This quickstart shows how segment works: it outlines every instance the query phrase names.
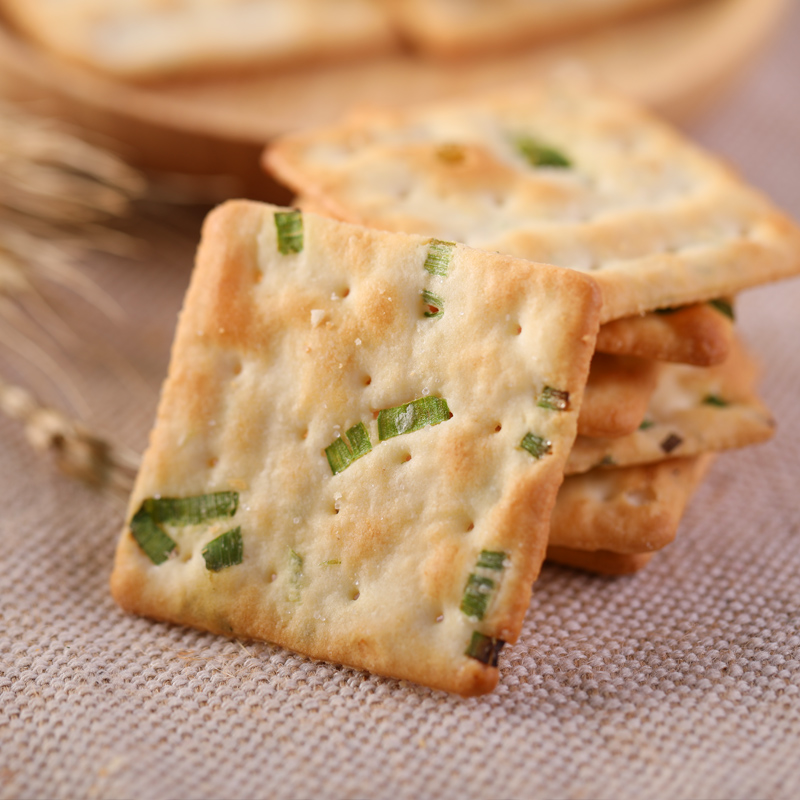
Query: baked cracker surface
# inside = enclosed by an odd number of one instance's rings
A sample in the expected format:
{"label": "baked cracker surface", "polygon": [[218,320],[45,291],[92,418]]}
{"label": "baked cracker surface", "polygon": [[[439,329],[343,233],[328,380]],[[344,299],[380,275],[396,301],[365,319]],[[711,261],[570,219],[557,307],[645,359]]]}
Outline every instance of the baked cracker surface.
{"label": "baked cracker surface", "polygon": [[800,229],[764,197],[744,183],[731,169],[643,110],[582,81],[556,80],[528,86],[525,91],[445,102],[399,110],[363,110],[336,126],[285,136],[266,150],[265,165],[278,179],[337,218],[388,230],[401,230],[467,243],[471,246],[591,273],[603,292],[603,322],[666,307],[674,307],[734,294],[743,288],[800,273]]}
{"label": "baked cracker surface", "polygon": [[176,338],[154,430],[134,489],[112,576],[112,595],[128,611],[230,635],[268,640],[304,654],[467,695],[490,691],[497,681],[497,653],[503,642],[516,641],[547,543],[550,515],[573,438],[599,319],[599,295],[592,281],[574,273],[416,236],[381,232],[240,200],[217,208],[207,220]]}

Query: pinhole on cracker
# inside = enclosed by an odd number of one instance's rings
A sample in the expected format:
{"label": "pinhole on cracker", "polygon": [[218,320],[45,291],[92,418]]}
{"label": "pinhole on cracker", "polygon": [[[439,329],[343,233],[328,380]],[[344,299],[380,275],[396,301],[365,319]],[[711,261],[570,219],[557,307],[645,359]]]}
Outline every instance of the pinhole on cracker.
{"label": "pinhole on cracker", "polygon": [[112,581],[113,596],[128,611],[230,635],[268,640],[304,654],[467,695],[490,691],[498,680],[497,657],[502,643],[516,641],[546,547],[551,513],[572,443],[599,320],[599,294],[592,280],[571,271],[488,254],[448,242],[354,227],[308,214],[243,201],[224,204],[207,219],[191,285],[182,312],[155,426],[130,503],[128,525],[120,539]]}

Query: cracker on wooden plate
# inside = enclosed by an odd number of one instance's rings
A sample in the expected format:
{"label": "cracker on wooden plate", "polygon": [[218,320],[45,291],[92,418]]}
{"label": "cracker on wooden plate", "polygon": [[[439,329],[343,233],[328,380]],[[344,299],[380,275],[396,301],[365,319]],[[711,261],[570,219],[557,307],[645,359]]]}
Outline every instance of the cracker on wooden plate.
{"label": "cracker on wooden plate", "polygon": [[129,506],[129,523],[120,540],[112,581],[113,596],[128,611],[231,635],[268,640],[312,656],[466,695],[489,691],[496,684],[498,648],[517,638],[547,543],[551,511],[572,441],[599,320],[599,293],[591,280],[572,272],[419,237],[360,228],[310,215],[242,201],[221,206],[206,222],[195,271],[180,320],[157,420]]}
{"label": "cracker on wooden plate", "polygon": [[567,3],[550,0],[493,0],[487,3],[480,0],[384,0],[409,40],[426,51],[439,56],[461,56],[529,44],[543,39],[618,21],[624,18],[681,4],[688,0],[571,0]]}
{"label": "cracker on wooden plate", "polygon": [[187,73],[203,73],[255,64],[282,66],[330,56],[346,57],[383,50],[393,42],[393,34],[382,10],[367,0],[175,0],[23,0],[0,0],[0,8],[19,29],[50,51],[124,79],[152,79]]}
{"label": "cracker on wooden plate", "polygon": [[[597,351],[610,354],[706,366],[722,363],[728,354],[733,333],[733,301],[725,298],[717,298],[710,301],[613,320],[601,325],[596,342]],[[334,216],[323,203],[300,195],[294,201],[298,208],[325,216]]]}
{"label": "cracker on wooden plate", "polygon": [[589,437],[620,437],[636,431],[643,420],[648,408],[651,396],[656,386],[660,367],[659,362],[635,357],[617,356],[596,352],[593,358],[578,422],[578,434]]}
{"label": "cracker on wooden plate", "polygon": [[586,473],[567,477],[559,492],[552,519],[549,545],[584,551],[602,550],[624,554],[634,554],[659,550],[673,541],[686,506],[705,475],[713,459],[713,453],[700,456],[677,458],[650,464],[610,469],[594,469]]}
{"label": "cracker on wooden plate", "polygon": [[603,322],[666,307],[674,307],[731,295],[746,287],[800,273],[800,230],[759,193],[744,184],[731,170],[663,123],[629,103],[578,81],[555,81],[530,86],[523,92],[444,102],[400,110],[364,110],[335,126],[283,137],[266,150],[265,165],[279,180],[341,219],[383,229],[409,231],[591,273],[603,290]]}
{"label": "cracker on wooden plate", "polygon": [[741,447],[766,441],[774,434],[775,422],[756,392],[759,367],[739,339],[735,337],[730,355],[722,365],[704,368],[678,364],[664,364],[660,371],[658,384],[651,398],[649,409],[639,430],[627,436],[612,438],[591,438],[580,436],[576,439],[566,470],[568,474],[582,473],[599,466],[626,466]]}

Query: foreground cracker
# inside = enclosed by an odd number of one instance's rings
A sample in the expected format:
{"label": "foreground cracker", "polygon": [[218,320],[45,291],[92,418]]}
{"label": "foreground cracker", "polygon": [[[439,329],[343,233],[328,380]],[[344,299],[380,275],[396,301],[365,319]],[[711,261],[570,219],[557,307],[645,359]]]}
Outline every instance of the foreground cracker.
{"label": "foreground cracker", "polygon": [[642,110],[625,101],[578,82],[556,81],[528,86],[525,92],[434,104],[396,111],[364,111],[333,127],[285,136],[266,151],[266,167],[299,195],[338,219],[390,230],[400,230],[460,241],[475,247],[592,273],[603,293],[602,322],[734,294],[744,288],[800,273],[800,230],[764,197],[743,183],[727,167]]}
{"label": "foreground cracker", "polygon": [[112,582],[113,595],[126,610],[231,635],[269,640],[306,654],[468,695],[491,690],[497,681],[497,654],[503,642],[516,640],[546,547],[551,511],[570,449],[599,320],[597,286],[578,274],[415,236],[379,232],[252,203],[238,202],[223,206],[209,217],[180,323],[156,424],[129,507],[129,524],[120,541]]}

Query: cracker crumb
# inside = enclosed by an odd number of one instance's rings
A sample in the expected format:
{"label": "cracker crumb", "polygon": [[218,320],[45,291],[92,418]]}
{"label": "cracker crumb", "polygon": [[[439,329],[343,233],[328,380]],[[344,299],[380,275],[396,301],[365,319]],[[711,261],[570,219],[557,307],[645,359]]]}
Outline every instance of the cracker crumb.
{"label": "cracker crumb", "polygon": [[325,309],[312,309],[310,313],[311,319],[311,323],[312,327],[317,327],[323,320],[326,313]]}

